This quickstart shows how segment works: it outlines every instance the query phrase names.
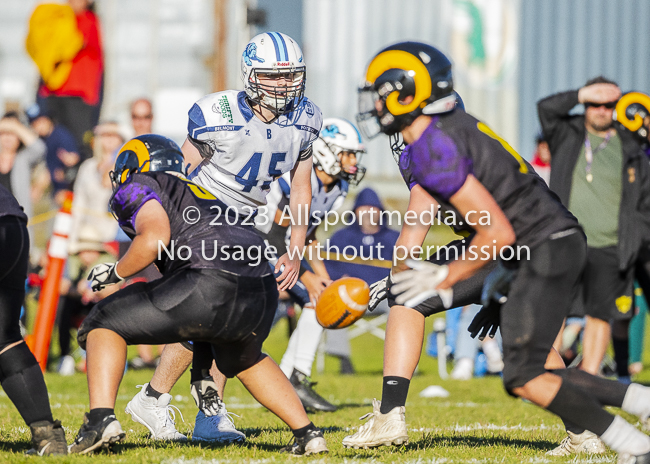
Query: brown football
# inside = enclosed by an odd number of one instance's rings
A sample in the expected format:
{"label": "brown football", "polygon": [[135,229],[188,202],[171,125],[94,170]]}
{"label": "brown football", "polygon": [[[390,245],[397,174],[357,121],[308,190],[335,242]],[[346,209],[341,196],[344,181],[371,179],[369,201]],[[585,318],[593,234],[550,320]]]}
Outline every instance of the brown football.
{"label": "brown football", "polygon": [[363,316],[368,306],[369,300],[369,287],[367,283],[361,279],[352,277],[344,277],[333,282],[325,288],[318,300],[316,306],[316,314],[318,322],[324,327],[330,329],[337,329],[344,328],[354,323]]}

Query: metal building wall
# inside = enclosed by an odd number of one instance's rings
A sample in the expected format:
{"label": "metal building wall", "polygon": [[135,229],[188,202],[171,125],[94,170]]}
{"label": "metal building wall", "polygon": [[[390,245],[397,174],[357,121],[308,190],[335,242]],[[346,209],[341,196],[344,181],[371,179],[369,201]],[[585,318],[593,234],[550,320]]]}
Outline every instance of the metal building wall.
{"label": "metal building wall", "polygon": [[102,0],[98,5],[104,41],[105,75],[105,98],[102,110],[102,119],[117,119],[126,125],[130,125],[128,104],[135,98],[146,97],[154,101],[154,130],[181,141],[187,124],[187,111],[193,102],[209,89],[210,81],[209,69],[204,64],[212,52],[213,10],[211,0]]}
{"label": "metal building wall", "polygon": [[[455,85],[461,94],[469,112],[484,120],[498,133],[509,141],[517,137],[516,44],[519,0],[304,0],[304,14],[303,47],[308,69],[307,95],[322,109],[325,116],[337,116],[354,120],[357,106],[357,89],[369,61],[380,49],[394,42],[406,40],[424,41],[437,47],[451,57],[455,71]],[[395,179],[400,177],[389,150],[387,138],[382,136],[367,143],[370,154],[363,159],[370,177]],[[466,55],[469,31],[482,31],[479,40],[485,48],[487,58],[479,65],[469,63]],[[492,72],[493,56],[502,60]]]}
{"label": "metal building wall", "polygon": [[38,81],[38,74],[37,69],[25,51],[25,39],[27,34],[29,18],[35,6],[40,2],[36,0],[0,0],[0,114],[8,108],[17,105],[24,106],[34,101],[36,88]]}
{"label": "metal building wall", "polygon": [[556,92],[579,88],[590,78],[603,75],[618,82],[623,90],[637,90],[650,93],[650,1],[644,0],[523,0],[521,8],[519,91],[520,143],[523,155],[529,158],[534,149],[534,137],[539,128],[535,101]]}

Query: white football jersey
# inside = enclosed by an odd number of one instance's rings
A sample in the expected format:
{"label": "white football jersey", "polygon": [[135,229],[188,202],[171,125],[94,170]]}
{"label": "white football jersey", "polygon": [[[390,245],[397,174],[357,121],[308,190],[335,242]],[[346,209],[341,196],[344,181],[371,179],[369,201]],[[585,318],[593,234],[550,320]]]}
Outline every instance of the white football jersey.
{"label": "white football jersey", "polygon": [[196,102],[189,112],[188,136],[198,142],[198,147],[204,159],[197,169],[190,175],[190,179],[208,190],[229,206],[237,208],[239,212],[247,215],[259,207],[266,204],[266,197],[272,182],[291,170],[296,165],[301,152],[310,151],[312,143],[318,136],[322,123],[322,116],[319,108],[305,97],[293,112],[281,116],[271,123],[265,123],[255,116],[247,102],[245,92],[230,90],[207,95]]}
{"label": "white football jersey", "polygon": [[[315,168],[312,168],[311,178],[312,194],[312,199],[310,207],[310,217],[307,235],[317,228],[324,221],[326,214],[330,211],[337,211],[342,205],[348,192],[349,184],[344,180],[340,179],[327,192],[322,183],[318,178],[315,172]],[[275,182],[271,183],[271,190],[268,196],[268,205],[264,208],[260,208],[258,216],[256,218],[256,228],[265,233],[269,232],[277,211],[280,204],[286,204],[287,202],[281,202],[283,198],[290,199],[290,173],[286,173]],[[291,232],[291,226],[287,231],[287,243]],[[287,206],[287,212],[286,217],[289,217],[289,211]],[[329,220],[334,222],[334,217]]]}

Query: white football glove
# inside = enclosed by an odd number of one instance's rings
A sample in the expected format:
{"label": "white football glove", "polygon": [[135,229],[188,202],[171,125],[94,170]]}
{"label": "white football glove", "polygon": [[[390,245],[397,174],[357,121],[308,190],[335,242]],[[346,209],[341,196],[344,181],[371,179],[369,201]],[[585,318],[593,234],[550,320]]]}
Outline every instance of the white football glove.
{"label": "white football glove", "polygon": [[221,409],[223,403],[219,397],[217,390],[217,387],[212,377],[210,376],[199,381],[191,382],[191,393],[198,408],[208,417],[217,415]]}
{"label": "white football glove", "polygon": [[87,280],[91,282],[91,289],[94,291],[98,291],[103,290],[106,286],[121,282],[124,279],[118,275],[116,271],[117,262],[113,263],[103,263],[95,266],[90,272],[87,278]]}
{"label": "white football glove", "polygon": [[393,283],[390,289],[391,293],[396,296],[396,303],[412,308],[432,297],[436,295],[440,297],[445,308],[450,309],[453,298],[453,289],[437,289],[436,287],[445,280],[448,274],[449,270],[447,265],[438,265],[425,261],[407,260],[406,264],[414,270],[402,271],[391,278]]}
{"label": "white football glove", "polygon": [[371,312],[377,307],[380,302],[387,298],[388,294],[388,282],[390,275],[370,285],[370,298],[367,310]]}

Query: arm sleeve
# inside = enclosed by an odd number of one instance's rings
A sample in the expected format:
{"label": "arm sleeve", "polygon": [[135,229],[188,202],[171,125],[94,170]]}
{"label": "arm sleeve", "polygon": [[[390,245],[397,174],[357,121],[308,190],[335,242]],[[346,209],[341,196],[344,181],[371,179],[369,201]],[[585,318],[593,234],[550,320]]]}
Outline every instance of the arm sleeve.
{"label": "arm sleeve", "polygon": [[429,192],[437,195],[447,201],[463,186],[469,174],[473,173],[473,163],[470,157],[464,154],[450,137],[442,133],[435,134],[425,133],[418,142],[410,151],[413,176],[416,182]]}
{"label": "arm sleeve", "polygon": [[32,166],[37,163],[44,159],[46,154],[47,149],[45,144],[39,137],[30,145],[25,147],[22,151],[20,156],[25,157],[28,161],[29,165]]}
{"label": "arm sleeve", "polygon": [[570,118],[569,113],[579,102],[578,97],[578,90],[571,91],[555,94],[541,100],[537,103],[538,115],[544,136],[548,138],[552,137],[554,133],[564,120]]}
{"label": "arm sleeve", "polygon": [[116,194],[111,204],[111,208],[117,217],[120,225],[127,233],[136,233],[135,226],[135,221],[137,214],[144,204],[150,200],[155,200],[162,204],[160,197],[152,186],[140,181],[135,179],[122,185]]}

